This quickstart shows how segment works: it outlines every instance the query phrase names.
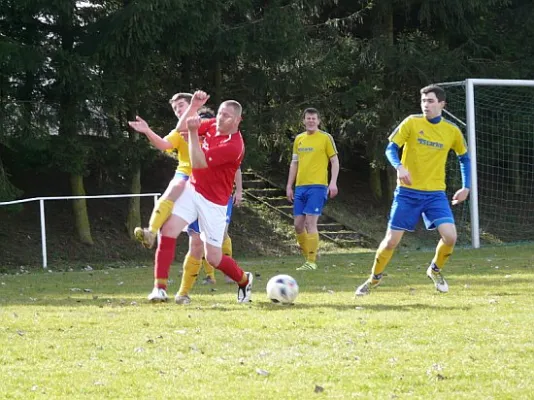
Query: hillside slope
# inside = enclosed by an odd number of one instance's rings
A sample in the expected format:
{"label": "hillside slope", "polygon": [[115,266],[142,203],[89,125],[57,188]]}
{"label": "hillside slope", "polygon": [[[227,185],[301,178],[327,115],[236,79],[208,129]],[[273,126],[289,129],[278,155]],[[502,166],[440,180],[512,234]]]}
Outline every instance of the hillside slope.
{"label": "hillside slope", "polygon": [[[45,201],[48,257],[50,267],[118,264],[152,264],[154,252],[142,248],[128,237],[125,227],[128,199],[100,199],[87,201],[95,244],[91,246],[80,244],[75,237],[72,208],[69,201]],[[244,206],[235,209],[230,231],[233,241],[236,257],[275,256],[298,253],[290,221],[257,204],[247,201]],[[40,267],[42,258],[39,207],[38,202],[24,204],[21,212],[12,212],[6,207],[0,207],[0,270],[8,270],[21,266],[32,268]],[[326,206],[326,212],[369,238],[368,246],[373,248],[378,244],[385,230],[388,207],[377,203],[371,197],[362,177],[353,171],[343,171],[340,177],[340,195]],[[56,174],[47,175],[21,174],[15,177],[15,183],[25,191],[24,197],[68,195],[67,177]],[[143,192],[163,191],[170,176],[168,166],[156,164],[150,173],[144,175]],[[115,190],[90,178],[87,183],[87,194],[124,193],[124,190]],[[147,222],[153,205],[153,198],[146,198],[141,201],[143,220]],[[178,245],[176,259],[181,260],[187,249],[187,237],[181,236]],[[421,243],[421,234],[405,240],[404,246],[419,247]],[[341,250],[331,244],[322,243],[322,253]],[[436,243],[431,235],[425,235],[428,244]]]}

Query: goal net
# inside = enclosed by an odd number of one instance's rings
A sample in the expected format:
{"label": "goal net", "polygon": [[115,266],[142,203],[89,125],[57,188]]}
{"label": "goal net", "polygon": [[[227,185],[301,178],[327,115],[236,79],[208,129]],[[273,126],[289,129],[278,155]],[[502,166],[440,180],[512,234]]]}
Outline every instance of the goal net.
{"label": "goal net", "polygon": [[[534,241],[534,81],[496,80],[477,79],[459,82],[441,83],[447,94],[447,104],[444,116],[458,125],[466,133],[466,138],[470,136],[469,145],[476,152],[476,170],[477,180],[470,201],[470,209],[469,203],[455,210],[459,229],[464,240],[471,238],[474,246],[479,239],[480,245]],[[461,182],[457,158],[452,156],[448,164],[448,190],[452,192],[461,186]],[[472,230],[478,226],[478,230]]]}

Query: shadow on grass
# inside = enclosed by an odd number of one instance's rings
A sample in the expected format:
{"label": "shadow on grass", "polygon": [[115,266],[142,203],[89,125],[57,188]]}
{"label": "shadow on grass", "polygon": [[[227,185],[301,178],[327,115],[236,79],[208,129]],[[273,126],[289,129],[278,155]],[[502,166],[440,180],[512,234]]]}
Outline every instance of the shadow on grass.
{"label": "shadow on grass", "polygon": [[399,305],[385,304],[363,304],[353,299],[349,299],[347,303],[309,304],[298,303],[291,305],[283,305],[267,302],[260,302],[255,305],[258,307],[264,309],[276,311],[283,311],[289,309],[293,310],[298,309],[322,309],[349,310],[353,310],[359,312],[363,310],[382,311],[408,311],[410,312],[420,310],[448,311],[455,310],[467,311],[471,310],[471,306],[452,306],[436,305],[421,303],[415,303]]}
{"label": "shadow on grass", "polygon": [[170,312],[189,312],[193,311],[208,312],[226,312],[239,311],[240,307],[247,309],[257,309],[270,311],[317,310],[322,309],[344,311],[353,310],[358,313],[363,310],[382,311],[402,311],[411,312],[419,310],[450,311],[456,310],[467,311],[471,310],[471,306],[452,306],[428,304],[419,302],[404,304],[374,304],[362,303],[350,296],[346,297],[346,302],[330,303],[297,303],[289,305],[276,304],[265,300],[254,301],[249,304],[238,304],[226,299],[220,301],[206,301],[205,297],[198,299],[192,298],[192,303],[186,306],[174,304],[172,297],[167,303],[151,303],[143,297],[109,297],[103,296],[95,299],[58,299],[54,298],[48,299],[38,299],[32,300],[24,299],[0,300],[0,306],[29,306],[36,307],[75,308],[91,307],[109,310],[120,309],[133,309],[151,307],[155,310],[166,310]]}

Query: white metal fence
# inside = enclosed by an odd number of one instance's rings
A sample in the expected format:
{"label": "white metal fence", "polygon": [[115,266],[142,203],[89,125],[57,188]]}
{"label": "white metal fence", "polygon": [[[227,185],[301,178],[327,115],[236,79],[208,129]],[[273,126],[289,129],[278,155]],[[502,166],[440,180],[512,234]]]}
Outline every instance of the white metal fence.
{"label": "white metal fence", "polygon": [[91,199],[118,198],[145,197],[153,197],[155,204],[161,193],[142,193],[140,194],[127,194],[105,195],[79,196],[68,196],[46,197],[40,197],[24,199],[6,202],[0,202],[0,206],[14,205],[17,204],[38,201],[40,204],[40,215],[41,237],[42,259],[42,266],[46,269],[48,265],[47,253],[46,236],[45,201],[58,200],[68,200]]}

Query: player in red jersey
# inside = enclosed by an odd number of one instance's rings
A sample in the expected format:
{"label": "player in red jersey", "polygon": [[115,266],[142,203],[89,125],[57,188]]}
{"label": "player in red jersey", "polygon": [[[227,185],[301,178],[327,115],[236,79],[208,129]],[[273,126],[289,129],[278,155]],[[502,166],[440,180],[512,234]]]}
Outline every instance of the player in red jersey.
{"label": "player in red jersey", "polygon": [[[222,246],[226,224],[226,206],[233,189],[234,176],[244,157],[244,145],[239,126],[241,120],[242,108],[238,101],[230,100],[221,103],[215,119],[202,120],[196,114],[209,98],[204,91],[196,91],[188,108],[182,116],[176,129],[182,131],[188,130],[189,134],[188,146],[192,169],[192,175],[181,196],[175,203],[172,214],[162,228],[160,254],[155,263],[163,266],[170,265],[174,258],[176,239],[182,230],[198,218],[202,240],[204,244],[206,260],[238,284],[238,302],[243,303],[250,302],[253,276],[251,272],[244,272],[231,257],[222,254]],[[198,135],[204,135],[205,138],[201,146]]]}

